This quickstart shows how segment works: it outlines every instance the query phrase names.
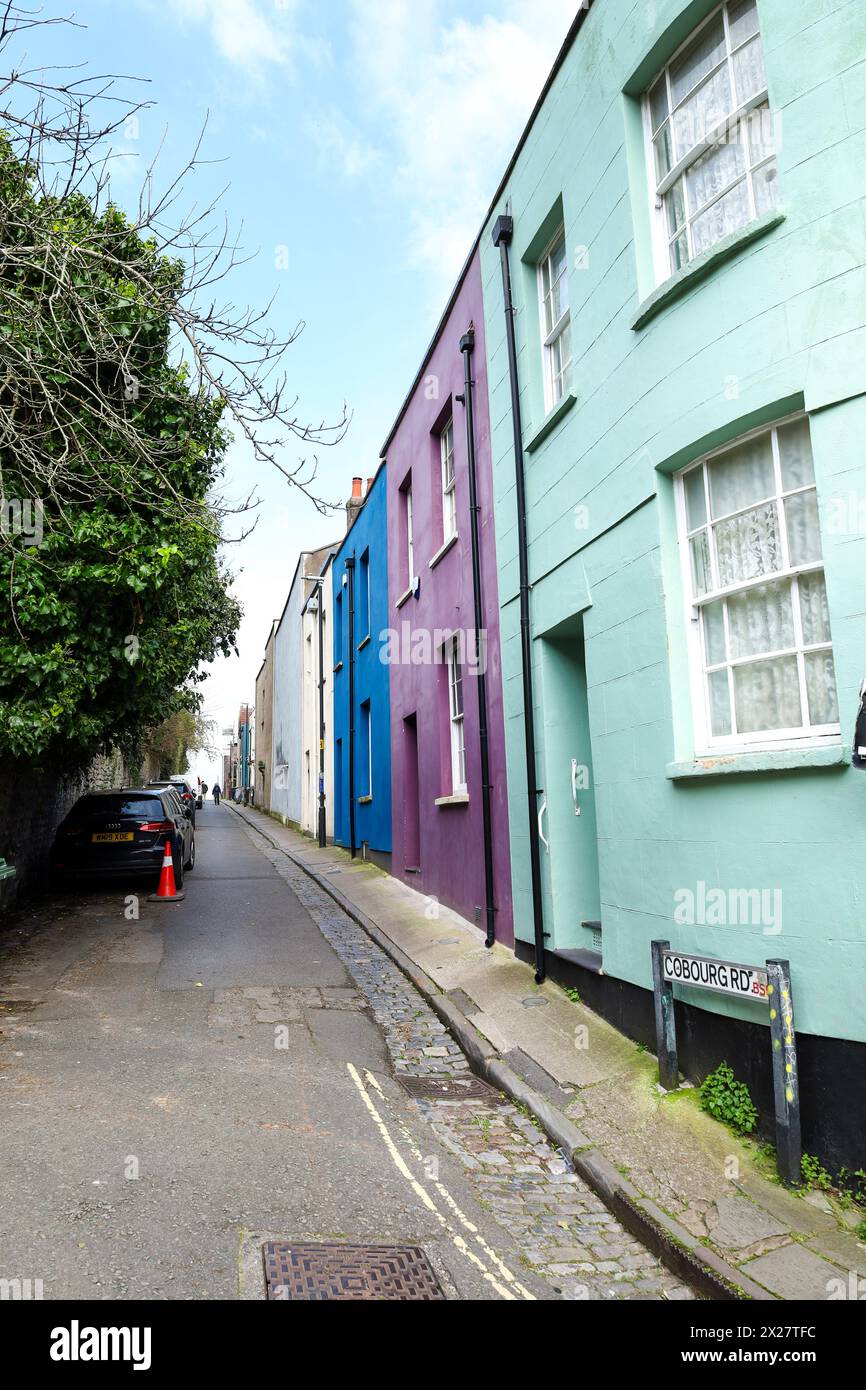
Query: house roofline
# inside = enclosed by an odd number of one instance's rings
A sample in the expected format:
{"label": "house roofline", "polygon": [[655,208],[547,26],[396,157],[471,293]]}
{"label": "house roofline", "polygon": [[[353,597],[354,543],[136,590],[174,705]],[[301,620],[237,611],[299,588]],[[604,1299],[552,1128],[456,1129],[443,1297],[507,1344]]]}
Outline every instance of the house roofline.
{"label": "house roofline", "polygon": [[277,621],[274,630],[274,636],[279,631],[281,627],[289,606],[302,562],[307,555],[314,552],[301,551],[298,556],[295,569],[287,594],[286,600],[281,613],[280,617]]}
{"label": "house roofline", "polygon": [[362,513],[373,490],[387,462],[384,456],[379,459],[376,471],[372,477],[366,492],[363,497],[361,505],[357,510],[347,530],[346,534],[336,549],[332,557],[334,561],[342,554],[351,535],[358,518]]}
{"label": "house roofline", "polygon": [[[331,546],[323,567],[319,575],[304,575],[304,582],[309,583],[316,579],[324,577],[334,562],[339,546],[335,544]],[[302,615],[306,615],[310,603],[316,596],[317,591],[315,587],[305,601],[302,610]]]}

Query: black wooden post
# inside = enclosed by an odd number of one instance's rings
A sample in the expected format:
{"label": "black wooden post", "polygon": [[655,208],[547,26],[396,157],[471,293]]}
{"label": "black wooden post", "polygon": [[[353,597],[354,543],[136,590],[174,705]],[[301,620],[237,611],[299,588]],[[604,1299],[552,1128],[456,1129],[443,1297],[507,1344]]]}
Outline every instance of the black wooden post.
{"label": "black wooden post", "polygon": [[673,985],[663,977],[663,953],[671,947],[669,941],[655,940],[651,943],[654,992],[654,1000],[660,1085],[667,1091],[678,1089],[679,1081],[674,1006]]}
{"label": "black wooden post", "polygon": [[767,960],[768,991],[775,1107],[777,1163],[780,1175],[785,1183],[794,1184],[801,1182],[801,1138],[800,1103],[790,968],[788,960]]}

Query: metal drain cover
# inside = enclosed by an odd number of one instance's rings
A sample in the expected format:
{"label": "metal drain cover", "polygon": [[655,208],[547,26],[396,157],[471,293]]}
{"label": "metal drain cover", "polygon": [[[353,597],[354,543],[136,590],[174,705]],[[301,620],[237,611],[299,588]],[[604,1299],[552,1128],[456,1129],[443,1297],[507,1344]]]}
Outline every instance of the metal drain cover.
{"label": "metal drain cover", "polygon": [[425,1100],[483,1100],[493,1104],[502,1103],[502,1098],[498,1092],[476,1077],[453,1077],[409,1076],[401,1075],[398,1079],[401,1085],[414,1099]]}
{"label": "metal drain cover", "polygon": [[275,1301],[438,1301],[446,1297],[424,1252],[420,1247],[407,1247],[271,1241],[263,1246],[264,1265],[268,1300]]}

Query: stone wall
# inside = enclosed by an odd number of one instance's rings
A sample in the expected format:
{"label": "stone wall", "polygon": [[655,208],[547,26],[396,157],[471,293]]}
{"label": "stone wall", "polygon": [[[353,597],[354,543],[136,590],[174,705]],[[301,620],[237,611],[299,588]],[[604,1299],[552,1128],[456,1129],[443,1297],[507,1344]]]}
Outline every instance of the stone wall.
{"label": "stone wall", "polygon": [[47,769],[39,771],[26,768],[10,768],[0,771],[0,856],[16,869],[16,876],[8,881],[5,904],[45,883],[48,858],[56,829],[77,798],[89,789],[105,789],[122,784],[126,779],[124,766],[118,754],[110,756],[99,755],[86,772],[70,775]]}

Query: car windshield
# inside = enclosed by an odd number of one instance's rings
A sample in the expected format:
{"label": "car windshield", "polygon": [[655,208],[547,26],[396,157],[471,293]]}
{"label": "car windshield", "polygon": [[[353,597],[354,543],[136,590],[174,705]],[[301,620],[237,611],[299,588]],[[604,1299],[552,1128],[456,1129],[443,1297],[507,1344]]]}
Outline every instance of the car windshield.
{"label": "car windshield", "polygon": [[120,817],[131,817],[143,819],[164,819],[163,803],[156,797],[151,798],[133,794],[107,797],[85,797],[74,807],[69,819],[86,820]]}

